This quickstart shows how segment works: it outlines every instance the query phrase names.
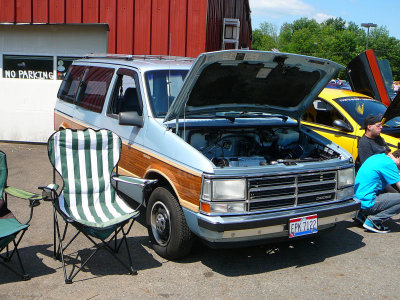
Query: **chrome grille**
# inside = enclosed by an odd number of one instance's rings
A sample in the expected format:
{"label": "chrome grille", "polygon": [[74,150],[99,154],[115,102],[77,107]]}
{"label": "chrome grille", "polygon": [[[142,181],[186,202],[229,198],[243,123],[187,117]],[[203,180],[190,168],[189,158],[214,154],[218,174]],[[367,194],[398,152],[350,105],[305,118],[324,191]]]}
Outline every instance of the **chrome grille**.
{"label": "chrome grille", "polygon": [[249,211],[254,211],[274,208],[298,206],[309,204],[333,201],[336,200],[336,181],[337,171],[326,171],[324,172],[317,172],[263,177],[261,178],[251,178],[248,180],[249,188]]}

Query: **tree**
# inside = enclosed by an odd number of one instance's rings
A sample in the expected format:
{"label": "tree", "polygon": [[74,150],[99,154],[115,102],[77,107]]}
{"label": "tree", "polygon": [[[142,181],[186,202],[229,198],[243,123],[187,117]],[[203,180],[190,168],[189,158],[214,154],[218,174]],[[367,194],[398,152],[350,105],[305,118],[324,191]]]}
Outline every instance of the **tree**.
{"label": "tree", "polygon": [[262,50],[271,50],[275,48],[277,48],[277,42],[278,36],[276,26],[270,23],[265,22],[260,24],[260,28],[253,31],[253,36],[252,45],[253,49]]}
{"label": "tree", "polygon": [[[355,23],[351,22],[347,22],[341,18],[331,18],[319,24],[316,20],[305,18],[301,18],[291,23],[285,23],[281,27],[277,35],[277,29],[273,24],[266,22],[260,24],[260,27],[253,31],[253,49],[264,50],[270,50],[276,48],[283,52],[295,53],[314,56],[329,59],[345,66],[356,56],[365,51],[366,37],[366,32]],[[395,38],[390,36],[386,27],[378,27],[370,31],[369,42],[369,48],[374,49],[377,55],[378,59],[389,59],[393,74],[394,80],[400,80],[400,41]],[[344,76],[343,70],[339,76]]]}

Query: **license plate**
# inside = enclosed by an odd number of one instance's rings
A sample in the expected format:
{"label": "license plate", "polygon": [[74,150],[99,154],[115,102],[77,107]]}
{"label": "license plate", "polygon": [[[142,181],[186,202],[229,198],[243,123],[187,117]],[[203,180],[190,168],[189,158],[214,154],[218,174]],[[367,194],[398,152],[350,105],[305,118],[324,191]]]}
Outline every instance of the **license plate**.
{"label": "license plate", "polygon": [[307,216],[296,218],[290,219],[289,222],[289,238],[291,238],[305,235],[317,233],[318,231],[318,218],[316,214],[314,215]]}

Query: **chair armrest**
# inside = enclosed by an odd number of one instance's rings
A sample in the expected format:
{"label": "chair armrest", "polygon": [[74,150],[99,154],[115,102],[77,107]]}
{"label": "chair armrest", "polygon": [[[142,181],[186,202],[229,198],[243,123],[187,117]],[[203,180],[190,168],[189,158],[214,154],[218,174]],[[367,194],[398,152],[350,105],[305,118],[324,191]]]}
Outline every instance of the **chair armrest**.
{"label": "chair armrest", "polygon": [[46,186],[42,186],[38,187],[41,191],[42,189],[42,194],[43,200],[48,201],[54,201],[59,196],[57,192],[59,185],[55,184],[50,184]]}
{"label": "chair armrest", "polygon": [[113,175],[111,179],[117,182],[121,182],[135,185],[139,185],[143,187],[150,184],[157,182],[157,180],[152,180],[140,178],[133,177],[121,175]]}
{"label": "chair armrest", "polygon": [[30,215],[28,220],[24,223],[24,224],[28,225],[31,220],[33,215],[33,208],[39,205],[40,205],[40,200],[43,200],[43,196],[38,194],[29,192],[24,190],[9,186],[4,189],[4,192],[8,195],[22,199],[27,200],[29,200],[30,211]]}
{"label": "chair armrest", "polygon": [[28,192],[24,190],[13,187],[7,186],[4,190],[7,195],[13,196],[21,199],[28,200],[30,201],[30,205],[32,206],[36,206],[39,205],[39,201],[43,199],[43,196],[40,195],[35,193]]}

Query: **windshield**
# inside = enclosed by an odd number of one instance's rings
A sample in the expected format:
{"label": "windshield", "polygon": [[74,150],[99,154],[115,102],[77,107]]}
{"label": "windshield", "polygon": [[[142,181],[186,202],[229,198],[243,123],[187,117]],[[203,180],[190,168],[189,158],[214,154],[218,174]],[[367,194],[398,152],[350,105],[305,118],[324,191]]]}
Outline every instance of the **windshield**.
{"label": "windshield", "polygon": [[145,80],[147,91],[149,96],[152,109],[154,117],[164,117],[166,114],[169,108],[181,89],[188,70],[159,70],[147,71],[145,74]]}
{"label": "windshield", "polygon": [[[354,97],[345,97],[339,98],[334,99],[339,105],[343,107],[343,109],[347,111],[356,122],[361,126],[363,125],[365,117],[369,115],[373,115],[381,117],[383,116],[387,109],[385,105],[378,101],[373,99]],[[400,117],[397,117],[385,123],[385,126],[394,127],[399,126]]]}

